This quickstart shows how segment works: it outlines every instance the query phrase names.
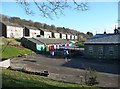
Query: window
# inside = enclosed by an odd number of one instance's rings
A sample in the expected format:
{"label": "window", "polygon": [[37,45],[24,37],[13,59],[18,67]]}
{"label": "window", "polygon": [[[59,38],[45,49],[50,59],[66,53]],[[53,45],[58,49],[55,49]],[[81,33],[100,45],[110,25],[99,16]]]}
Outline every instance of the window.
{"label": "window", "polygon": [[103,47],[99,47],[98,50],[99,55],[103,55]]}
{"label": "window", "polygon": [[113,47],[109,47],[109,55],[113,55],[114,53],[114,48]]}
{"label": "window", "polygon": [[93,54],[93,47],[89,47],[89,54]]}

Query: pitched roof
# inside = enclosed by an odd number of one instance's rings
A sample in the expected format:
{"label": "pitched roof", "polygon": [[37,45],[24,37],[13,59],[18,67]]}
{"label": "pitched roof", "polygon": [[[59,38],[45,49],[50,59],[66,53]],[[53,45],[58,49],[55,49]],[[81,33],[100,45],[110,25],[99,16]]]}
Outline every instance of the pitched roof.
{"label": "pitched roof", "polygon": [[9,26],[20,27],[22,28],[22,26],[18,25],[20,24],[14,23],[12,23],[5,21],[0,22],[2,23]]}
{"label": "pitched roof", "polygon": [[61,44],[70,43],[68,40],[62,39],[50,38],[36,38],[37,40],[47,45],[50,44]]}
{"label": "pitched roof", "polygon": [[50,31],[46,29],[40,28],[40,30],[48,32],[50,32]]}
{"label": "pitched roof", "polygon": [[56,33],[60,33],[55,30],[51,30],[49,31]]}
{"label": "pitched roof", "polygon": [[31,29],[38,30],[36,27],[28,26],[25,25],[26,28]]}
{"label": "pitched roof", "polygon": [[96,35],[85,42],[85,44],[120,44],[120,34],[96,34]]}
{"label": "pitched roof", "polygon": [[34,38],[28,37],[22,37],[22,39],[25,39],[37,44],[44,44]]}

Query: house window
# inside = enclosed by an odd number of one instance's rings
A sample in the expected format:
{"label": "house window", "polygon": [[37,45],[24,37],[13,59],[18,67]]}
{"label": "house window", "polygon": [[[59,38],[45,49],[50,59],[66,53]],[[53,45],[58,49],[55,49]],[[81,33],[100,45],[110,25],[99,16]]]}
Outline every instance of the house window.
{"label": "house window", "polygon": [[103,47],[99,47],[98,50],[99,55],[103,55]]}
{"label": "house window", "polygon": [[93,54],[93,47],[89,47],[89,54]]}
{"label": "house window", "polygon": [[114,53],[114,48],[113,47],[109,47],[109,55],[113,55]]}

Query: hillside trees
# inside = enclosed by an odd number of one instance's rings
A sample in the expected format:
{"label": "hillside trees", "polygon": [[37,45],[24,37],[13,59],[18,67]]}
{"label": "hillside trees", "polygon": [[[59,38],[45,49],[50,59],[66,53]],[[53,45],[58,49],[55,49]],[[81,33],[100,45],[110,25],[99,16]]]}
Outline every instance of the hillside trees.
{"label": "hillside trees", "polygon": [[90,32],[85,33],[90,37],[94,36],[93,35],[93,34],[94,33]]}

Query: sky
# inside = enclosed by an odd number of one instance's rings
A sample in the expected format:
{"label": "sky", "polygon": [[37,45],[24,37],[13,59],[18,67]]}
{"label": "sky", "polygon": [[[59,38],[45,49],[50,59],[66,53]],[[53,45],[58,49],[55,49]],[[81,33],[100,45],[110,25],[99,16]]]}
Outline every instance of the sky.
{"label": "sky", "polygon": [[[27,15],[24,10],[18,3],[14,2],[0,2],[0,7],[1,5],[2,9],[0,9],[0,14],[2,14],[14,17],[20,17],[21,19],[32,20],[34,22],[38,22],[45,23],[49,25],[55,25],[57,27],[63,27],[67,28],[74,29],[81,32],[87,33],[88,31],[93,33],[94,34],[99,33],[103,33],[105,30],[108,33],[112,33],[114,31],[115,25],[119,24],[118,23],[118,2],[88,2],[89,8],[87,11],[79,11],[72,9],[65,9],[64,12],[65,15],[59,15],[57,19],[55,16],[53,20],[50,20],[52,19],[42,17],[39,13],[35,7],[31,6],[32,10],[36,11],[37,13],[33,16],[31,15]],[[67,2],[70,4],[72,4],[72,2]]]}

